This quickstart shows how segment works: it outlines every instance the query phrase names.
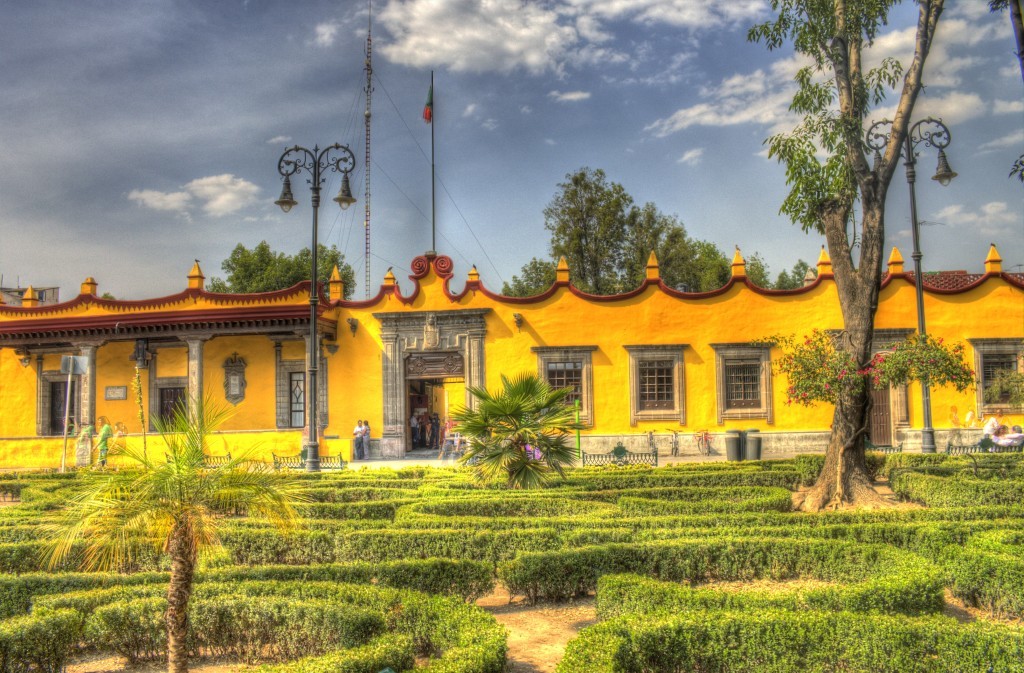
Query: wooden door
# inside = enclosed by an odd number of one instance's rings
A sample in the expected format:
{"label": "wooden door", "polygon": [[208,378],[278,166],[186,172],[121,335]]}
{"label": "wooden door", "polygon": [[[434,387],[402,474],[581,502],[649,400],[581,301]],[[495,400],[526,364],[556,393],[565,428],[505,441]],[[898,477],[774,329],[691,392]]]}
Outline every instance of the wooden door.
{"label": "wooden door", "polygon": [[888,387],[881,389],[873,389],[871,393],[872,405],[870,415],[870,421],[869,440],[876,445],[892,445],[892,429],[890,402],[890,391]]}
{"label": "wooden door", "polygon": [[[49,435],[63,435],[66,406],[67,401],[68,381],[50,382]],[[71,379],[70,411],[68,415],[69,433],[75,432],[72,427],[77,423],[77,409],[78,405],[77,394],[77,380]]]}

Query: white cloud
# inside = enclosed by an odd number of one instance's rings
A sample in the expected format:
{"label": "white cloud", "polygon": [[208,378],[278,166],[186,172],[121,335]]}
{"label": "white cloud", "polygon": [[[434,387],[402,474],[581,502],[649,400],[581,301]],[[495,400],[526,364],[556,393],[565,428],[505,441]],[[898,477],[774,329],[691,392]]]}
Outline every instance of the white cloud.
{"label": "white cloud", "polygon": [[545,137],[544,142],[546,145],[553,146],[557,144],[555,140],[550,138],[546,138]]}
{"label": "white cloud", "polygon": [[521,114],[528,115],[526,114],[531,114],[533,110],[532,109],[529,105],[524,105],[520,107],[520,110]]}
{"label": "white cloud", "polygon": [[185,185],[186,189],[197,198],[204,201],[203,209],[207,214],[219,217],[235,212],[249,205],[255,201],[260,190],[258,186],[248,181],[229,174],[216,175],[194,180]]}
{"label": "white cloud", "polygon": [[[380,48],[381,53],[392,62],[415,67],[444,66],[456,71],[509,73],[520,68],[534,74],[559,71],[569,52],[577,47],[581,40],[577,28],[566,24],[565,18],[545,4],[515,0],[484,0],[452,2],[439,2],[435,0],[391,0],[378,15],[378,20],[393,37]],[[593,34],[597,34],[594,26],[586,26]]]}
{"label": "white cloud", "polygon": [[339,24],[334,22],[326,22],[315,25],[315,36],[312,43],[319,47],[329,47],[333,45],[339,28]]}
{"label": "white cloud", "polygon": [[983,144],[979,146],[978,150],[987,150],[1000,149],[1010,147],[1016,147],[1024,143],[1024,129],[1019,129],[1011,133]]}
{"label": "white cloud", "polygon": [[993,111],[996,114],[1000,114],[1019,113],[1024,112],[1024,101],[1019,100],[1015,101],[1010,101],[996,100],[994,104]]}
{"label": "white cloud", "polygon": [[629,18],[640,23],[649,24],[661,23],[693,30],[733,25],[746,25],[765,13],[768,5],[764,0],[731,0],[727,2],[710,2],[706,0],[567,0],[581,14],[611,19]]}
{"label": "white cloud", "polygon": [[280,135],[267,140],[267,144],[278,145],[287,144],[292,140],[292,136]]}
{"label": "white cloud", "polygon": [[962,205],[957,204],[949,206],[936,213],[935,218],[939,221],[954,225],[968,225],[977,232],[989,236],[1011,233],[1019,234],[1020,220],[1020,213],[1011,211],[1005,202],[994,201],[982,205],[978,212],[965,211]]}
{"label": "white cloud", "polygon": [[481,124],[482,128],[487,130],[492,131],[498,128],[499,124],[497,120],[492,118],[488,118]]}
{"label": "white cloud", "polygon": [[548,96],[559,102],[576,102],[586,100],[590,98],[591,94],[588,92],[581,91],[561,92],[556,90],[549,92]]}
{"label": "white cloud", "polygon": [[177,192],[167,193],[154,190],[132,190],[128,195],[128,199],[148,208],[160,211],[181,212],[185,211],[192,196],[186,192]]}
{"label": "white cloud", "polygon": [[202,208],[205,213],[217,217],[233,213],[255,202],[260,190],[258,186],[248,181],[228,174],[196,179],[185,185],[183,191],[169,193],[152,190],[133,190],[128,195],[128,199],[154,210],[180,213],[185,215],[194,198],[202,202]]}
{"label": "white cloud", "polygon": [[476,111],[479,106],[475,103],[471,103],[467,105],[462,114],[462,117],[472,117]]}
{"label": "white cloud", "polygon": [[694,149],[687,150],[677,162],[678,163],[686,165],[695,166],[700,163],[704,152],[704,148],[692,148]]}

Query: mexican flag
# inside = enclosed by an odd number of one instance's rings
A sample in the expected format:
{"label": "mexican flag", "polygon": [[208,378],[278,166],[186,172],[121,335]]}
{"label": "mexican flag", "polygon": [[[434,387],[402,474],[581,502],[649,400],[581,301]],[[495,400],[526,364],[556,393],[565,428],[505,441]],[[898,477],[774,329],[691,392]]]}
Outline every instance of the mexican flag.
{"label": "mexican flag", "polygon": [[432,122],[433,94],[433,85],[431,84],[428,94],[427,100],[423,112],[423,120],[428,124]]}

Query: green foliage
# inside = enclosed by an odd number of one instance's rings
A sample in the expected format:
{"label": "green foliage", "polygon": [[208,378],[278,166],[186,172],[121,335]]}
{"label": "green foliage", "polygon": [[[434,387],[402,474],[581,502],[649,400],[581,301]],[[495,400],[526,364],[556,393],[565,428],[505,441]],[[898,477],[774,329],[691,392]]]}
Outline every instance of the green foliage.
{"label": "green foliage", "polygon": [[782,350],[782,354],[774,363],[775,370],[788,378],[787,402],[809,406],[819,402],[840,405],[844,400],[862,393],[867,383],[879,388],[906,384],[913,381],[925,381],[934,386],[950,385],[962,392],[974,384],[974,373],[964,360],[964,346],[959,343],[947,347],[941,338],[912,336],[905,341],[888,346],[892,350],[877,353],[866,366],[860,367],[848,352],[838,344],[839,336],[817,329],[800,340],[792,336],[771,336],[764,341]]}
{"label": "green foliage", "polygon": [[83,622],[79,614],[71,610],[57,610],[38,615],[26,616],[0,621],[0,673],[28,673],[32,671],[43,673],[63,673],[73,648],[82,640]]}
{"label": "green foliage", "polygon": [[519,276],[513,276],[511,283],[504,283],[501,292],[504,296],[515,297],[525,297],[538,295],[550,288],[556,280],[556,263],[552,261],[539,259],[535,257],[523,266]]}
{"label": "green foliage", "polygon": [[511,488],[538,488],[555,476],[564,476],[565,467],[575,462],[575,452],[568,442],[570,432],[576,428],[574,408],[565,401],[572,389],[554,389],[535,374],[520,374],[511,379],[501,374],[502,390],[494,395],[484,388],[470,387],[469,391],[476,399],[476,408],[464,408],[454,414],[458,429],[471,443],[461,462],[471,464],[480,481],[503,480]]}
{"label": "green foliage", "polygon": [[987,403],[994,404],[1004,404],[1014,407],[1024,406],[1024,358],[1021,358],[1022,362],[1012,369],[999,369],[985,381],[984,398]]}
{"label": "green foliage", "polygon": [[[240,242],[222,264],[222,269],[227,275],[226,281],[216,277],[211,278],[208,289],[212,292],[227,293],[252,293],[265,292],[287,288],[310,278],[311,264],[311,248],[304,248],[294,255],[273,251],[266,241],[262,241],[250,250]],[[330,248],[318,243],[317,254],[317,281],[322,284],[327,282],[334,267],[338,267],[345,288],[344,295],[346,299],[350,297],[355,287],[354,269],[344,260],[344,255],[333,244]]]}
{"label": "green foliage", "polygon": [[869,673],[961,673],[965,671],[1016,671],[1024,654],[1024,634],[1012,627],[983,624],[961,624],[951,618],[935,616],[913,618],[840,612],[767,610],[752,612],[724,611],[692,612],[657,620],[648,615],[628,615],[585,629],[576,640],[570,642],[556,673],[667,673],[675,671],[748,671],[752,673],[779,673],[786,671]]}
{"label": "green foliage", "polygon": [[964,347],[962,343],[946,346],[941,338],[924,335],[920,337],[913,336],[902,342],[890,345],[891,350],[875,355],[865,373],[871,378],[874,385],[883,387],[906,384],[911,381],[924,381],[934,386],[952,386],[960,393],[975,385],[975,373],[964,361]]}
{"label": "green foliage", "polygon": [[864,389],[864,377],[858,373],[859,367],[850,354],[837,346],[836,337],[824,331],[816,329],[799,341],[793,336],[774,336],[765,341],[782,350],[782,355],[773,363],[777,372],[786,375],[789,384],[786,390],[788,404],[795,403],[808,406],[821,402],[837,405],[844,395],[857,395]]}

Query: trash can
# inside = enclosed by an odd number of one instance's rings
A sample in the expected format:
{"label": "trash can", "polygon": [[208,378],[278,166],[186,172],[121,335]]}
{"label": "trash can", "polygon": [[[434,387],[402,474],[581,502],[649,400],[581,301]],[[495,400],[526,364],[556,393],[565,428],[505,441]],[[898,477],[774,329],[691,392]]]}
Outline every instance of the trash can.
{"label": "trash can", "polygon": [[727,461],[739,461],[743,458],[741,441],[742,433],[738,430],[727,430],[725,438]]}
{"label": "trash can", "polygon": [[759,429],[753,428],[745,431],[745,437],[743,453],[744,460],[753,460],[757,461],[761,459],[761,439]]}

